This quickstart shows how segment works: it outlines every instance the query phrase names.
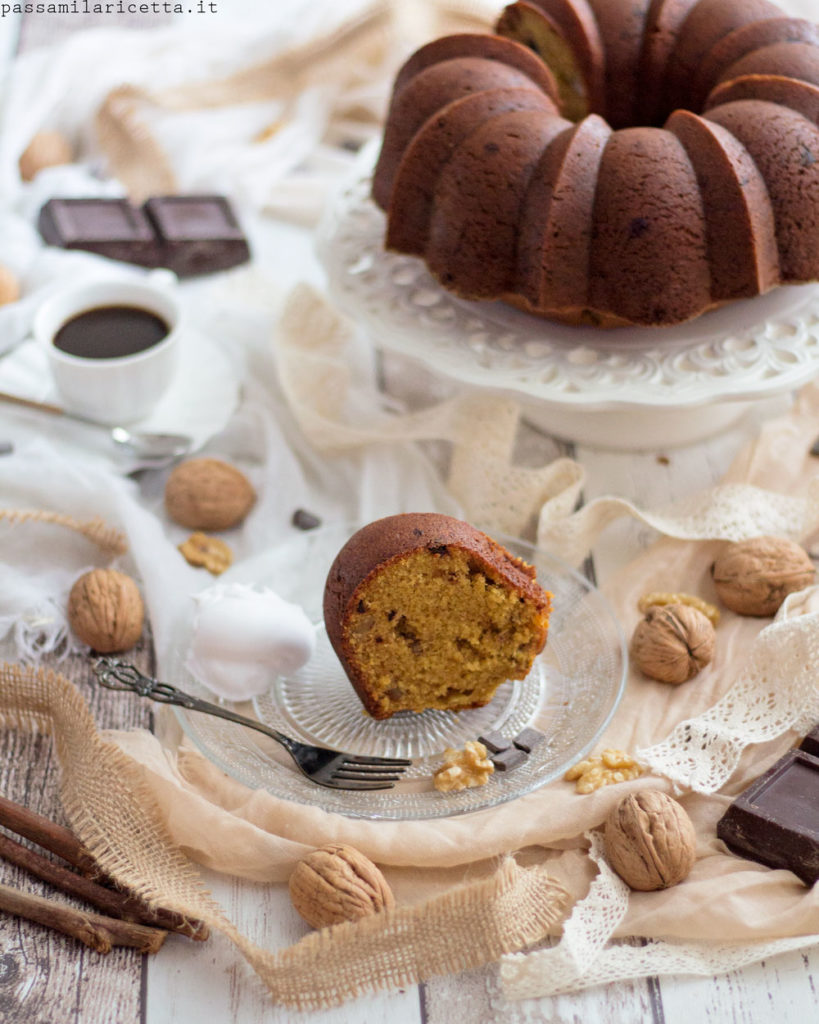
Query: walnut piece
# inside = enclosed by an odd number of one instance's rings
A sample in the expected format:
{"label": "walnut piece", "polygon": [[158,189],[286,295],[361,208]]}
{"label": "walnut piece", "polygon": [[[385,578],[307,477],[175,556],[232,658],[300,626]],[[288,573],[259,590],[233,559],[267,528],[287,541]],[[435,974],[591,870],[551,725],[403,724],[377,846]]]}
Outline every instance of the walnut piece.
{"label": "walnut piece", "polygon": [[72,148],[68,140],[62,133],[54,131],[43,131],[35,134],[20,157],[18,164],[21,177],[24,181],[31,181],[42,170],[47,167],[71,163],[74,158]]}
{"label": "walnut piece", "polygon": [[741,615],[765,617],[775,615],[787,595],[813,584],[816,570],[806,551],[799,545],[787,539],[769,536],[761,536],[728,545],[717,558],[712,567],[712,575],[718,596],[727,607]]}
{"label": "walnut piece", "polygon": [[659,605],[682,604],[691,606],[702,612],[711,622],[714,627],[718,626],[720,618],[719,609],[714,605],[697,596],[684,593],[652,592],[641,597],[638,602],[638,610],[644,615],[650,607]]}
{"label": "walnut piece", "polygon": [[297,864],[289,879],[289,893],[293,906],[308,924],[317,929],[346,921],[354,921],[394,906],[393,895],[379,868],[355,848],[346,845],[330,844],[310,853]]}
{"label": "walnut piece", "polygon": [[136,583],[127,574],[111,569],[95,569],[84,574],[76,580],[69,594],[68,609],[69,625],[77,637],[96,651],[102,653],[124,652],[134,646],[141,637],[144,619],[144,605]]}
{"label": "walnut piece", "polygon": [[255,491],[246,476],[236,467],[219,459],[204,457],[188,460],[177,465],[169,475],[165,489],[165,502],[168,515],[178,524],[197,531],[208,530],[215,531],[229,529],[238,525],[246,516],[256,500]]}
{"label": "walnut piece", "polygon": [[613,808],[605,824],[604,840],[607,858],[611,866],[632,889],[647,891],[662,889],[675,885],[688,876],[696,858],[696,834],[690,818],[679,803],[664,793],[656,790],[644,790],[628,795]]}
{"label": "walnut piece", "polygon": [[632,637],[630,651],[632,659],[640,670],[652,679],[671,684],[680,684],[691,679],[712,660],[715,646],[715,629],[703,612],[689,605],[672,604],[668,605],[655,605],[649,608],[644,618],[636,627]]}
{"label": "walnut piece", "polygon": [[494,770],[494,765],[487,755],[487,749],[482,743],[475,741],[466,741],[463,751],[448,748],[443,752],[444,764],[434,773],[433,782],[436,789],[442,792],[455,791],[485,785]]}
{"label": "walnut piece", "polygon": [[214,575],[219,575],[232,565],[233,557],[232,551],[228,544],[219,538],[210,536],[200,532],[194,532],[186,541],[178,545],[178,549],[189,564],[195,567],[203,567]]}
{"label": "walnut piece", "polygon": [[565,781],[576,781],[575,789],[578,793],[587,794],[603,786],[633,780],[643,773],[643,767],[628,753],[619,749],[608,748],[597,755],[584,760],[573,766],[564,775]]}
{"label": "walnut piece", "polygon": [[3,265],[0,265],[0,306],[9,304],[18,300],[21,293],[20,283],[17,277],[10,269]]}

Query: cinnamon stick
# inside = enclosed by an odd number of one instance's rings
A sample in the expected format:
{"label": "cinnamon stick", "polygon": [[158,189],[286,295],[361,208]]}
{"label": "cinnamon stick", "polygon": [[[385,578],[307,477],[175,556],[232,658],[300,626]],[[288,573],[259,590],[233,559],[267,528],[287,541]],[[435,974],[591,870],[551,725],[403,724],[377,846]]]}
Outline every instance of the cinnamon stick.
{"label": "cinnamon stick", "polygon": [[[76,867],[81,875],[70,872],[0,833],[0,855],[62,889],[84,898],[107,913],[183,934],[196,940],[206,940],[210,929],[202,922],[161,907],[153,908],[138,897],[116,888],[109,889],[104,886],[109,880],[97,865],[91,853],[69,829],[0,795],[0,825],[30,840]],[[84,892],[79,891],[82,881],[98,884]],[[104,893],[109,893],[116,900],[112,904]]]}
{"label": "cinnamon stick", "polygon": [[56,854],[75,867],[86,876],[93,878],[99,877],[101,873],[90,853],[70,830],[21,805],[17,804],[5,797],[0,796],[0,824]]}
{"label": "cinnamon stick", "polygon": [[0,883],[0,910],[25,918],[75,938],[100,953],[107,953],[115,946],[135,947],[140,953],[154,953],[161,947],[167,934],[165,931],[110,917],[81,911],[34,894],[25,893]]}
{"label": "cinnamon stick", "polygon": [[204,923],[161,907],[152,908],[141,900],[119,890],[113,890],[61,866],[0,832],[0,857],[67,893],[85,900],[106,914],[114,917],[177,932],[198,940],[205,940],[210,931]]}

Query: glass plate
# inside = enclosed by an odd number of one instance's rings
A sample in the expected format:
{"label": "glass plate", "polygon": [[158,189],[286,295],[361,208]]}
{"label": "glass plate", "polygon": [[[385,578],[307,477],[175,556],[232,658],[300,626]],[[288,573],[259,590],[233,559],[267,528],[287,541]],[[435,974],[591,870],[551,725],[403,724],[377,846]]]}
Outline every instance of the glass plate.
{"label": "glass plate", "polygon": [[[337,552],[357,526],[330,525],[298,536],[253,562],[254,581],[301,605],[317,626],[317,653],[303,669],[293,675],[272,680],[269,690],[250,705],[236,706],[300,740],[357,753],[413,758],[412,767],[394,789],[365,793],[326,789],[304,778],[279,746],[262,735],[198,714],[175,708],[183,729],[203,754],[234,778],[252,788],[264,788],[275,796],[353,817],[400,820],[442,817],[475,811],[512,800],[556,778],[593,748],[617,707],[624,688],[627,662],[625,638],[610,606],[592,584],[562,562],[522,541],[498,537],[510,550],[535,566],[540,583],[555,595],[547,645],[525,680],[504,683],[486,707],[457,713],[436,711],[400,713],[385,721],[374,721],[363,710],[326,637],[321,612],[325,579]],[[485,786],[444,794],[433,789],[431,778],[447,746],[462,747],[465,742],[493,729],[512,737],[526,727],[535,727],[545,736],[523,765],[507,773],[496,771]],[[180,637],[169,679],[190,692],[207,697],[208,693],[183,667],[190,636]]]}

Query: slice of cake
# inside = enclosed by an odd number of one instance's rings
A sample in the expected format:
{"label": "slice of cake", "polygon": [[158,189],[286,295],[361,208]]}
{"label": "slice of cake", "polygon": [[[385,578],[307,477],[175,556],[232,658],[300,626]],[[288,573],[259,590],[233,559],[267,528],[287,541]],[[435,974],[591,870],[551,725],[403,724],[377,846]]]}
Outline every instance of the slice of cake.
{"label": "slice of cake", "polygon": [[469,524],[441,514],[412,513],[383,518],[360,529],[339,552],[329,572],[324,592],[324,616],[328,637],[364,707],[375,719],[386,719],[398,711],[436,709],[461,710],[486,705],[502,681],[525,678],[546,641],[551,597],[535,580],[535,569]]}

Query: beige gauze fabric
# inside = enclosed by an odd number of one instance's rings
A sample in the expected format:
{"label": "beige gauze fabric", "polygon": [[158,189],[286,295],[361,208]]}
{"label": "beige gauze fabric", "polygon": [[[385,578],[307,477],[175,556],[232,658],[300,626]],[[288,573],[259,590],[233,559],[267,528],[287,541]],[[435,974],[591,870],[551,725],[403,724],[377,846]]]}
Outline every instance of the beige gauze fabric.
{"label": "beige gauze fabric", "polygon": [[[508,857],[490,877],[452,890],[417,906],[403,905],[356,923],[343,924],[311,934],[280,954],[264,950],[241,934],[207,893],[189,861],[170,840],[154,794],[136,763],[99,735],[83,698],[72,684],[55,672],[0,664],[0,719],[5,727],[52,734],[61,769],[61,799],[72,826],[104,871],[144,898],[206,922],[232,940],[279,1003],[299,1009],[315,1009],[334,1005],[363,993],[415,983],[429,977],[479,966],[541,939],[560,917],[568,894],[540,868],[523,869]],[[191,813],[182,802],[180,813]]]}

